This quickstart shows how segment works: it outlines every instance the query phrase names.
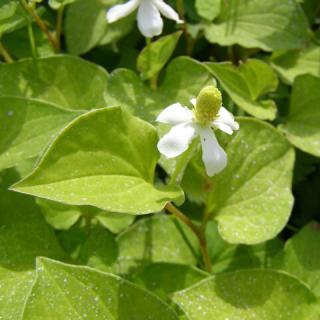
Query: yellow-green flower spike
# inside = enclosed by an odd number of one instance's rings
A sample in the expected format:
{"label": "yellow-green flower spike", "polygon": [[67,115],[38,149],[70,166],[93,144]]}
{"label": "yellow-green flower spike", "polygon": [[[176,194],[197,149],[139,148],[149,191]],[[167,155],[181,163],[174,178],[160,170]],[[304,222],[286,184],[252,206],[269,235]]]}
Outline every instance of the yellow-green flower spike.
{"label": "yellow-green flower spike", "polygon": [[214,86],[207,86],[201,90],[196,100],[196,103],[194,111],[195,116],[198,122],[203,124],[207,124],[213,121],[216,117],[222,105],[222,99],[221,92]]}

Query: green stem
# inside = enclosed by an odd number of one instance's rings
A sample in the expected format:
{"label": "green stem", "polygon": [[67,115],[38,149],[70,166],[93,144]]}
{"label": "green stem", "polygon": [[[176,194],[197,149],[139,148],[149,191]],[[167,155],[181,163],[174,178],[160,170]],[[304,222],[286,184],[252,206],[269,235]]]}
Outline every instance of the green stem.
{"label": "green stem", "polygon": [[296,227],[290,224],[288,224],[287,223],[286,228],[296,233],[299,232],[299,229]]}
{"label": "green stem", "polygon": [[202,223],[201,227],[199,227],[192,222],[191,220],[172,204],[171,203],[167,203],[165,207],[166,210],[173,215],[178,219],[188,226],[198,239],[205,269],[207,272],[211,273],[212,269],[211,259],[210,258],[208,250],[207,241],[205,236],[205,232],[206,224],[208,223]]}
{"label": "green stem", "polygon": [[6,63],[13,63],[14,61],[10,54],[9,53],[3,45],[1,41],[0,44],[0,53]]}
{"label": "green stem", "polygon": [[200,233],[198,238],[199,238],[200,247],[204,264],[205,268],[206,271],[210,273],[212,272],[212,265],[211,260],[209,254],[208,247],[205,235],[205,230],[203,230],[201,229]]}
{"label": "green stem", "polygon": [[237,55],[236,48],[234,45],[230,45],[232,46],[229,46],[227,50],[228,50],[228,55],[229,59],[234,65],[238,66],[239,64],[239,60]]}
{"label": "green stem", "polygon": [[190,36],[187,29],[187,25],[185,22],[185,17],[184,0],[176,0],[176,5],[178,13],[180,18],[184,21],[182,25],[182,30],[184,35],[186,46],[186,54],[189,56],[191,56],[195,42]]}
{"label": "green stem", "polygon": [[38,53],[35,40],[32,24],[32,22],[29,18],[28,20],[28,24],[27,28],[28,30],[28,34],[30,45],[31,50],[33,58],[36,59],[38,57]]}
{"label": "green stem", "polygon": [[199,231],[199,228],[185,215],[171,203],[167,203],[165,207],[165,209],[176,217],[189,227],[198,238]]}
{"label": "green stem", "polygon": [[57,13],[57,17],[56,28],[55,35],[56,43],[58,51],[60,51],[61,47],[61,37],[63,29],[63,24],[64,6],[62,6],[58,9]]}
{"label": "green stem", "polygon": [[39,27],[42,32],[47,36],[48,40],[50,43],[55,52],[59,52],[58,51],[56,40],[49,30],[48,29],[46,25],[40,17],[35,9],[24,0],[20,0],[20,2],[21,4],[28,14],[32,15],[31,16]]}
{"label": "green stem", "polygon": [[[151,66],[151,57],[152,53],[151,48],[152,39],[150,38],[146,38],[146,44],[148,55],[148,66],[149,70]],[[156,90],[157,88],[157,75],[156,75],[151,78],[150,79],[150,85],[151,89]]]}

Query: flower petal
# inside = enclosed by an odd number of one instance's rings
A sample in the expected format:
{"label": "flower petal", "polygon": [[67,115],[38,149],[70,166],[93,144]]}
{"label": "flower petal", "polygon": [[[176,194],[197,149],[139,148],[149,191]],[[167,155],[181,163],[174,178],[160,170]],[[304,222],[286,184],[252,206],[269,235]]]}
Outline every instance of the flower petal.
{"label": "flower petal", "polygon": [[[218,119],[215,121],[222,123],[229,126],[232,130],[238,130],[239,128],[239,123],[234,120],[234,116],[226,109],[223,107],[221,107],[218,114]],[[214,120],[213,125],[215,122]]]}
{"label": "flower petal", "polygon": [[168,5],[162,0],[154,0],[154,2],[156,6],[159,10],[163,16],[167,17],[167,18],[175,21],[178,23],[183,23],[183,20],[180,19],[178,14],[172,7]]}
{"label": "flower petal", "polygon": [[224,123],[217,120],[216,119],[213,123],[213,128],[215,128],[219,129],[224,132],[230,135],[234,134],[233,133],[233,129],[228,125],[227,125]]}
{"label": "flower petal", "polygon": [[106,15],[106,20],[107,18],[108,23],[112,23],[128,15],[134,11],[138,6],[140,2],[139,0],[131,0],[123,4],[117,5],[114,6],[109,9]]}
{"label": "flower petal", "polygon": [[190,99],[191,104],[195,107],[196,105],[196,98],[191,98],[193,99]]}
{"label": "flower petal", "polygon": [[165,135],[159,141],[157,146],[160,153],[164,155],[168,158],[173,158],[178,156],[188,149],[188,147],[192,140],[196,136],[196,132],[194,128],[191,124],[184,124],[184,123],[175,126]]}
{"label": "flower petal", "polygon": [[152,38],[154,36],[161,34],[163,27],[163,21],[160,15],[160,13],[158,9],[153,2],[154,1],[146,0],[142,0],[138,10],[137,21],[138,19],[138,27],[140,31],[144,36],[148,38]]}
{"label": "flower petal", "polygon": [[202,157],[205,167],[208,176],[212,176],[222,171],[226,167],[227,161],[227,156],[225,152],[219,144],[214,133],[210,128],[205,128],[201,127],[196,129],[200,135],[202,147]]}
{"label": "flower petal", "polygon": [[185,107],[183,107],[180,103],[176,103],[169,106],[162,111],[158,116],[156,120],[157,122],[170,124],[175,125],[182,123],[191,121],[193,116],[193,115],[192,111]]}

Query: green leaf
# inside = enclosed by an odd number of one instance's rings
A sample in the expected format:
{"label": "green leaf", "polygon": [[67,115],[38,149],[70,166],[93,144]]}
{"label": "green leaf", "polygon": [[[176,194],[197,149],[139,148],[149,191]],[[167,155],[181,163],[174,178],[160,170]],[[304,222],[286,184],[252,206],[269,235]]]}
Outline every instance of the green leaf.
{"label": "green leaf", "polygon": [[258,118],[271,120],[275,118],[276,114],[276,106],[273,100],[267,99],[261,97],[270,92],[275,91],[278,85],[278,80],[274,71],[265,63],[259,60],[252,59],[237,67],[228,62],[224,63],[208,63],[207,65],[234,102],[240,107],[250,114]]}
{"label": "green leaf", "polygon": [[283,229],[290,215],[293,203],[293,198],[291,191],[292,174],[294,161],[294,151],[283,135],[273,127],[263,122],[251,119],[242,119],[240,123],[240,130],[231,137],[223,137],[228,141],[226,148],[229,160],[227,168],[213,180],[214,190],[209,194],[208,207],[210,212],[214,212],[218,224],[219,232],[226,241],[231,243],[256,244],[273,238]]}
{"label": "green leaf", "polygon": [[119,233],[124,230],[130,225],[132,224],[135,218],[133,215],[124,213],[114,213],[102,211],[100,213],[96,215],[96,219],[106,228],[110,230],[113,233]]}
{"label": "green leaf", "polygon": [[106,96],[106,101],[108,106],[120,106],[129,112],[147,121],[153,122],[155,120],[158,108],[162,107],[156,103],[155,93],[146,85],[142,81],[136,73],[127,69],[117,69],[111,73],[107,83]]}
{"label": "green leaf", "polygon": [[157,187],[153,185],[153,177],[158,155],[156,147],[157,139],[156,130],[149,124],[123,111],[118,107],[114,107],[92,111],[79,117],[63,130],[56,140],[50,146],[34,172],[25,179],[15,185],[14,189],[17,191],[72,205],[92,205],[108,211],[135,214],[143,214],[160,211],[168,201],[174,201],[183,199],[183,195],[179,187],[161,186]]}
{"label": "green leaf", "polygon": [[80,220],[69,229],[67,230],[61,230],[61,231],[57,233],[58,238],[62,248],[64,249],[64,251],[68,253],[71,258],[75,261],[79,258],[79,254],[81,249],[81,246],[85,244],[85,243],[88,238],[89,231],[92,230],[88,227],[87,229],[86,227],[83,220]]}
{"label": "green leaf", "polygon": [[304,75],[298,77],[294,82],[290,106],[290,110],[285,123],[279,127],[284,131],[291,143],[301,150],[316,156],[320,157],[320,111],[319,107],[320,101],[320,78],[317,78],[310,75]]}
{"label": "green leaf", "polygon": [[114,237],[110,232],[105,229],[101,227],[96,226],[90,230],[90,234],[85,243],[81,246],[78,259],[77,259],[80,264],[84,264],[103,271],[112,272],[116,269],[114,266],[118,257],[118,247]]}
{"label": "green leaf", "polygon": [[14,15],[18,6],[18,1],[7,0],[3,0],[0,7],[0,19],[6,19]]}
{"label": "green leaf", "polygon": [[190,99],[198,95],[199,91],[206,85],[215,83],[210,73],[204,65],[195,60],[185,57],[180,57],[173,60],[168,66],[165,71],[163,80],[160,84],[158,90],[153,91],[146,85],[142,81],[135,72],[125,69],[117,69],[110,75],[107,86],[106,93],[106,99],[108,106],[116,106],[120,105],[127,110],[137,116],[147,121],[154,122],[161,110],[173,103],[178,102],[185,104],[189,104]]}
{"label": "green leaf", "polygon": [[152,217],[145,218],[135,224],[126,231],[119,235],[118,239],[119,251],[118,263],[119,273],[123,274],[133,270],[147,265],[151,263],[159,262],[178,263],[192,265],[196,265],[197,261],[198,247],[198,242],[193,233],[186,226],[166,215],[160,214]]}
{"label": "green leaf", "polygon": [[279,271],[273,270],[254,269],[222,274],[206,279],[199,283],[189,288],[174,294],[174,301],[183,309],[190,320],[215,320],[236,319],[255,320],[253,319],[266,320],[278,319],[285,320],[301,320],[300,313],[301,309],[315,301],[314,297],[305,285],[289,275]]}
{"label": "green leaf", "polygon": [[56,10],[60,9],[60,8],[72,3],[76,1],[79,1],[77,0],[49,0],[49,6],[54,9]]}
{"label": "green leaf", "polygon": [[56,229],[67,230],[77,222],[82,214],[80,208],[76,206],[70,206],[66,205],[56,202],[38,198],[37,203],[41,209],[43,215],[47,222]]}
{"label": "green leaf", "polygon": [[320,248],[320,225],[315,222],[311,222],[301,230],[293,237],[287,241],[284,251],[274,258],[273,267],[275,268],[284,270],[294,275],[302,281],[304,281],[310,288],[316,296],[320,297],[320,254],[319,256]]}
{"label": "green leaf", "polygon": [[213,221],[209,221],[206,230],[206,234],[209,251],[212,263],[212,272],[217,273],[234,271],[243,269],[256,268],[266,268],[271,266],[271,261],[283,248],[282,242],[276,238],[257,245],[235,245],[225,242],[221,237],[218,231],[217,223]]}
{"label": "green leaf", "polygon": [[194,170],[193,174],[198,176],[197,181],[198,188],[202,191],[208,212],[213,214],[214,218],[218,223],[218,229],[220,234],[225,241],[235,244],[257,244],[273,238],[283,229],[290,215],[293,203],[293,198],[291,192],[291,186],[294,157],[294,151],[287,140],[277,129],[266,123],[255,119],[245,118],[239,118],[240,130],[231,136],[219,132],[218,139],[222,146],[227,151],[228,161],[226,169],[216,176],[210,179],[204,175],[203,165],[200,156],[196,158],[197,169],[200,173]]}
{"label": "green leaf", "polygon": [[[135,23],[135,14],[132,14],[108,25],[103,36],[99,41],[98,46],[102,46],[115,43],[120,39],[129,33],[132,29]],[[125,50],[121,48],[119,48],[120,54],[122,50],[124,55],[128,55],[129,53]],[[120,62],[119,65],[123,65]]]}
{"label": "green leaf", "polygon": [[0,301],[0,318],[5,319],[21,319],[25,302],[30,292],[35,277],[34,270],[35,260],[36,256],[46,256],[62,260],[65,256],[56,239],[52,231],[45,222],[33,200],[29,197],[6,190],[10,184],[18,179],[16,173],[12,170],[4,172],[2,176],[3,180],[0,186],[0,206],[1,210],[0,221],[1,228],[0,237],[0,284],[1,288]]}
{"label": "green leaf", "polygon": [[106,106],[104,98],[105,89],[108,76],[106,71],[100,67],[96,65],[76,57],[62,55],[46,58],[36,59],[28,59],[10,64],[0,64],[0,78],[1,96],[7,96],[29,98],[33,98],[62,107],[73,109],[88,109],[101,108]]}
{"label": "green leaf", "polygon": [[35,158],[31,158],[23,161],[16,165],[15,168],[20,177],[20,179],[26,176],[31,173],[34,169],[38,159],[36,156]]}
{"label": "green leaf", "polygon": [[[5,34],[2,38],[3,44],[9,53],[14,57],[18,59],[27,58],[32,57],[32,49],[30,45],[30,41],[28,32],[28,28],[19,28],[19,29],[9,33]],[[32,24],[35,41],[37,48],[37,53],[39,57],[46,57],[54,55],[53,49],[48,40],[47,36],[36,26]]]}
{"label": "green leaf", "polygon": [[105,15],[108,6],[113,3],[113,1],[99,0],[77,0],[76,2],[70,5],[66,13],[65,24],[67,50],[73,54],[82,54],[88,51],[98,44],[100,40],[104,35],[108,27]]}
{"label": "green leaf", "polygon": [[204,65],[198,61],[187,57],[178,57],[171,62],[166,69],[164,74],[164,78],[158,91],[157,101],[159,105],[159,111],[171,104],[176,102],[180,102],[184,105],[190,105],[190,99],[196,97],[204,86],[209,85],[215,85],[216,81]]}
{"label": "green leaf", "polygon": [[204,279],[209,276],[206,272],[191,266],[181,264],[165,263],[155,263],[146,266],[133,275],[130,280],[142,287],[156,294],[163,299],[168,299],[168,295],[191,286],[196,283]]}
{"label": "green leaf", "polygon": [[301,5],[309,21],[309,23],[311,27],[316,23],[317,23],[316,20],[319,8],[319,1],[317,0],[302,0],[301,3]]}
{"label": "green leaf", "polygon": [[68,205],[53,201],[38,198],[37,203],[40,207],[43,215],[48,223],[56,229],[63,230],[68,230],[78,221],[81,216],[85,218],[89,216],[93,221],[96,225],[98,221],[100,225],[101,225],[109,230],[114,233],[119,233],[128,227],[134,220],[135,216],[131,214],[106,212],[96,208],[87,206],[76,206]]}
{"label": "green leaf", "polygon": [[253,48],[257,47],[266,51],[283,50],[289,50],[303,47],[308,37],[308,26],[307,21],[300,6],[293,0],[283,1],[279,4],[279,0],[270,0],[266,1],[254,0],[231,0],[229,1],[222,1],[223,5],[218,20],[217,24],[208,25],[205,29],[206,38],[211,42],[224,46],[238,44],[244,47]]}
{"label": "green leaf", "polygon": [[195,2],[195,6],[198,14],[203,18],[210,21],[214,20],[219,14],[220,13],[221,1],[222,0],[196,0]]}
{"label": "green leaf", "polygon": [[2,0],[0,6],[0,39],[3,34],[11,32],[21,27],[27,23],[26,15],[23,8],[21,6],[18,1],[12,0]]}
{"label": "green leaf", "polygon": [[297,76],[304,74],[308,74],[320,77],[320,46],[314,47],[298,51],[289,51],[281,53],[276,53],[272,56],[271,63],[273,67],[287,82],[292,83]]}
{"label": "green leaf", "polygon": [[[208,192],[212,190],[212,183],[210,179],[204,170],[203,163],[200,157],[199,153],[196,153],[192,159],[188,162],[183,175],[181,183],[182,188],[190,201],[194,203],[199,204],[204,203],[207,197]],[[165,168],[168,173],[167,167],[165,167]],[[199,141],[196,142],[199,144]]]}
{"label": "green leaf", "polygon": [[56,135],[58,131],[78,115],[81,113],[73,112],[58,108],[54,105],[30,99],[7,97],[0,97],[0,170],[14,166],[27,159],[32,158],[40,154],[52,138]]}
{"label": "green leaf", "polygon": [[140,73],[143,80],[149,79],[157,75],[159,72],[169,60],[176,47],[178,41],[182,33],[183,32],[179,31],[174,33],[167,36],[162,37],[146,46],[141,52],[138,57],[137,62],[137,68]]}
{"label": "green leaf", "polygon": [[83,319],[98,320],[102,319],[111,320],[131,320],[135,319],[174,320],[178,319],[174,311],[167,305],[153,295],[137,287],[129,282],[114,275],[97,271],[91,268],[64,264],[59,262],[43,258],[37,259],[37,278],[27,303],[25,312],[23,316],[23,320],[53,319],[57,320],[74,319]]}

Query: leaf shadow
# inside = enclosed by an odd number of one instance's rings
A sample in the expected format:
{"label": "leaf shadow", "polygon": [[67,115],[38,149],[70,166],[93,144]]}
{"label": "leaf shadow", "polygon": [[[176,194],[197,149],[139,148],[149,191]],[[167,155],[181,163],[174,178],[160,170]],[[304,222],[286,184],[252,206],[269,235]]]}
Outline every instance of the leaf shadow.
{"label": "leaf shadow", "polygon": [[[0,144],[0,156],[4,154],[15,142],[16,139],[19,135],[25,121],[27,114],[27,109],[20,109],[14,108],[8,111],[2,109],[7,105],[4,105],[4,99],[0,99],[0,109],[1,129],[5,134],[1,137]],[[9,124],[15,131],[7,130]]]}
{"label": "leaf shadow", "polygon": [[[276,284],[271,282],[268,277],[259,279],[264,280],[260,282],[261,290],[257,291],[257,279],[249,275],[253,271],[250,269],[243,271],[230,273],[226,273],[216,278],[214,289],[216,295],[227,303],[239,309],[247,309],[254,308],[258,306],[264,305],[271,295]],[[227,282],[224,276],[229,277]],[[239,283],[242,283],[240,288]]]}
{"label": "leaf shadow", "polygon": [[35,260],[37,256],[49,256],[52,258],[66,260],[66,255],[60,247],[52,229],[46,223],[33,197],[8,190],[10,185],[20,179],[19,174],[13,169],[9,169],[4,172],[0,186],[0,268],[7,269],[13,271],[33,271],[35,267]]}

